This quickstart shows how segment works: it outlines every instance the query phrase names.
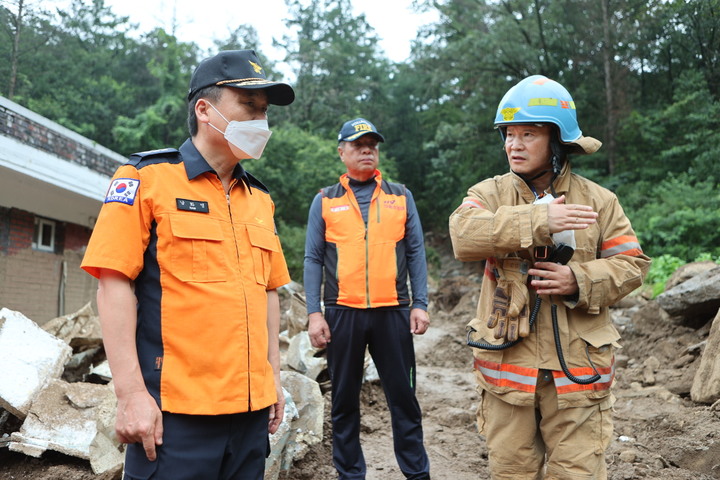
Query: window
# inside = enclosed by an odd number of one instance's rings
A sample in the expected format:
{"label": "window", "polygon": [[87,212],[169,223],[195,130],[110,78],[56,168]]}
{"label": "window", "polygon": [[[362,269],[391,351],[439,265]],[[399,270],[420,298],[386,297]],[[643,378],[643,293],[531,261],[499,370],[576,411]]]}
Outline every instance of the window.
{"label": "window", "polygon": [[36,218],[33,239],[33,248],[41,251],[54,252],[55,246],[54,242],[55,238],[56,225],[54,221],[38,218]]}

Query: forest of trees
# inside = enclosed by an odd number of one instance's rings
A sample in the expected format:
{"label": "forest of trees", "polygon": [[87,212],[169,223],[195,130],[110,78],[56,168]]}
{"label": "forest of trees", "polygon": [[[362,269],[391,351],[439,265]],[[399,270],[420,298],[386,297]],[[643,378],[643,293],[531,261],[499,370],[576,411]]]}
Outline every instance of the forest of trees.
{"label": "forest of trees", "polygon": [[[318,188],[334,182],[343,169],[335,151],[337,131],[344,120],[361,115],[376,123],[388,141],[382,145],[381,167],[386,175],[413,190],[426,232],[447,233],[447,219],[472,183],[508,171],[493,121],[498,102],[508,88],[527,75],[543,74],[560,82],[573,94],[582,131],[605,142],[598,154],[572,157],[574,170],[617,193],[649,256],[662,259],[719,259],[720,250],[720,0],[417,0],[417,8],[438,10],[440,20],[419,30],[409,60],[394,64],[380,48],[377,34],[363,17],[350,17],[350,0],[286,0],[288,34],[275,39],[293,70],[296,101],[289,107],[270,110],[272,137],[263,157],[244,166],[271,188],[277,208],[278,226],[295,279],[300,277],[307,209]],[[199,60],[225,48],[256,48],[271,78],[280,78],[258,44],[258,33],[252,25],[240,25],[212,51],[204,51],[196,44],[182,42],[163,28],[141,33],[124,17],[116,15],[100,0],[73,0],[66,11],[49,10],[41,0],[1,0],[0,11],[0,94],[121,154],[179,145],[187,137],[185,97],[190,74]]]}

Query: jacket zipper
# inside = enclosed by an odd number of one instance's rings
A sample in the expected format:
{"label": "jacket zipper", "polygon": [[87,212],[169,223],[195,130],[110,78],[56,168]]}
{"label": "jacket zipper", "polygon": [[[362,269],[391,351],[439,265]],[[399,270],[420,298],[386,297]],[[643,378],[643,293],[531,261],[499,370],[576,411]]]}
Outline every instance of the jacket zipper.
{"label": "jacket zipper", "polygon": [[[237,236],[234,223],[231,204],[230,193],[236,182],[234,179],[228,190],[225,194],[230,222],[236,254],[237,270],[240,271],[240,252],[238,247]],[[248,375],[247,387],[248,395],[248,411],[252,410],[251,388],[250,375]],[[247,352],[247,360],[248,370],[250,370],[250,350],[248,347]],[[249,332],[246,328],[246,343],[249,347],[250,343]]]}

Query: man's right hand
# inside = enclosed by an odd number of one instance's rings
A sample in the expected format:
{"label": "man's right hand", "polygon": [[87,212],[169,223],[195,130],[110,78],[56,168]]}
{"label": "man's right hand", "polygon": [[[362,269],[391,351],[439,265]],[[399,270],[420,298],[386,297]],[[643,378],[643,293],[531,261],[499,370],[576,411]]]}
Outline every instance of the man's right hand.
{"label": "man's right hand", "polygon": [[157,457],[156,450],[156,445],[161,445],[163,433],[162,414],[154,399],[148,391],[132,393],[122,397],[118,397],[118,405],[115,429],[120,443],[142,443],[148,460],[155,461]]}
{"label": "man's right hand", "polygon": [[331,335],[329,327],[321,312],[314,312],[309,315],[308,333],[313,347],[318,348],[325,348],[331,340]]}
{"label": "man's right hand", "polygon": [[598,213],[594,211],[591,206],[578,204],[565,204],[565,194],[557,198],[552,200],[548,207],[548,226],[550,233],[556,233],[568,230],[580,230],[588,228],[591,225],[597,223]]}

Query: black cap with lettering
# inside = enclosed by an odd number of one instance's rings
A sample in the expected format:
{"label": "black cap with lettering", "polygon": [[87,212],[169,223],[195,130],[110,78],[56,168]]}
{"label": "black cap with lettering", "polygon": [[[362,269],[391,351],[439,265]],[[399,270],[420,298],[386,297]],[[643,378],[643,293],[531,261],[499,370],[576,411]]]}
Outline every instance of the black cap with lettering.
{"label": "black cap with lettering", "polygon": [[362,118],[357,118],[352,120],[351,120],[344,123],[338,135],[338,142],[346,141],[351,142],[367,134],[371,134],[377,138],[380,142],[384,142],[384,138],[372,123]]}
{"label": "black cap with lettering", "polygon": [[188,101],[199,90],[212,85],[245,89],[264,89],[267,94],[269,103],[282,106],[291,104],[295,97],[294,91],[290,85],[280,82],[275,82],[268,80],[256,54],[253,50],[225,50],[214,56],[203,60],[196,68],[191,77],[188,95]]}

